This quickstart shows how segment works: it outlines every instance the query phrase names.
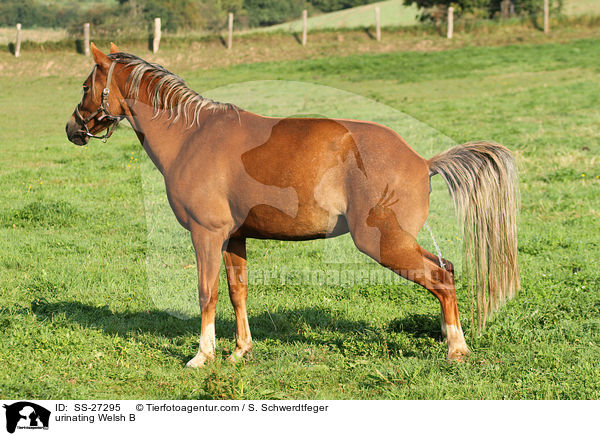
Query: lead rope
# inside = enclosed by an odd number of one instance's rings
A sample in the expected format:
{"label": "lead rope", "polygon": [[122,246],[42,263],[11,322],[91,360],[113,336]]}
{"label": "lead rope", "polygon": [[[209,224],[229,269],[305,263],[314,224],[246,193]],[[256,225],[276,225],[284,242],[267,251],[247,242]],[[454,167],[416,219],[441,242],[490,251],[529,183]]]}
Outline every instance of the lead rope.
{"label": "lead rope", "polygon": [[443,263],[441,251],[435,239],[431,229],[427,221],[426,220],[425,225],[425,226],[429,232],[430,235],[434,245],[435,246],[439,262],[441,268],[445,269],[445,264]]}

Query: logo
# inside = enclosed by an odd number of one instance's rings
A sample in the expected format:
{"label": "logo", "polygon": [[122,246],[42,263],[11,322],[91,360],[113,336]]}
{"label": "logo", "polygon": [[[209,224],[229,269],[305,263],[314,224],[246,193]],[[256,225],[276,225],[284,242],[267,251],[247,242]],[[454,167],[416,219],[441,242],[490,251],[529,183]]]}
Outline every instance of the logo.
{"label": "logo", "polygon": [[16,429],[48,429],[51,412],[43,407],[33,403],[24,401],[22,402],[17,402],[11,405],[2,405],[6,410],[6,428],[9,433],[14,433]]}

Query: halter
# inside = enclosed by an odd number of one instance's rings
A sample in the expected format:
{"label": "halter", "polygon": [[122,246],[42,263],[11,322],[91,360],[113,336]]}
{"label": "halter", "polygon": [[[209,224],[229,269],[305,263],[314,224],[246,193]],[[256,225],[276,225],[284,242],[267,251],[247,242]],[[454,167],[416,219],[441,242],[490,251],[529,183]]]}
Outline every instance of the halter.
{"label": "halter", "polygon": [[[75,112],[77,120],[83,124],[83,129],[81,130],[88,137],[102,140],[103,143],[106,143],[107,139],[111,136],[118,124],[122,119],[124,117],[112,115],[109,111],[109,105],[108,98],[110,91],[110,85],[116,63],[114,60],[109,69],[105,87],[102,92],[102,101],[98,109],[91,114],[85,119],[80,112],[81,101],[77,106]],[[96,121],[101,121],[107,118],[111,123],[107,128],[107,132],[102,136],[98,136],[91,134],[87,125],[87,124],[101,112],[101,116]]]}

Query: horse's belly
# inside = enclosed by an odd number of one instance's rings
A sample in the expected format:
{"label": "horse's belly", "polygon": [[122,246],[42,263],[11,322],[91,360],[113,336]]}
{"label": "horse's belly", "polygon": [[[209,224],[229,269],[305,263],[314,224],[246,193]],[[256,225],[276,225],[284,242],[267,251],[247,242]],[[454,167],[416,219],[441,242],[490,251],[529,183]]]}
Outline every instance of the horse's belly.
{"label": "horse's belly", "polygon": [[242,225],[235,231],[233,236],[237,236],[261,239],[292,240],[306,240],[333,237],[348,232],[348,228],[345,218],[340,215],[332,215],[321,208],[300,208],[295,216],[291,216],[277,208],[264,204],[251,207]]}

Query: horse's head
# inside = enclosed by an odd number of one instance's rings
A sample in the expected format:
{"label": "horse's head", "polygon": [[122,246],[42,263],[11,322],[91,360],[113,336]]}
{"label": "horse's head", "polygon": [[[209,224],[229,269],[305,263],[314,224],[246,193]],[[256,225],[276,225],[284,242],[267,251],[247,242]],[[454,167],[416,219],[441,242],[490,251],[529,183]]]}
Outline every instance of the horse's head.
{"label": "horse's head", "polygon": [[[114,70],[117,63],[111,59],[91,43],[91,51],[96,64],[92,71],[83,84],[83,96],[66,125],[67,138],[76,145],[86,145],[90,137],[105,140],[111,135],[118,122],[125,116],[123,105],[123,97],[114,77]],[[111,42],[111,53],[119,52],[118,48]],[[103,137],[96,136],[96,134],[107,128],[107,132]]]}

